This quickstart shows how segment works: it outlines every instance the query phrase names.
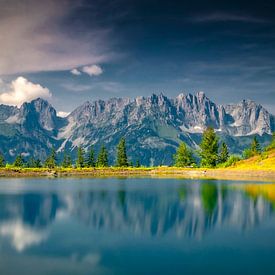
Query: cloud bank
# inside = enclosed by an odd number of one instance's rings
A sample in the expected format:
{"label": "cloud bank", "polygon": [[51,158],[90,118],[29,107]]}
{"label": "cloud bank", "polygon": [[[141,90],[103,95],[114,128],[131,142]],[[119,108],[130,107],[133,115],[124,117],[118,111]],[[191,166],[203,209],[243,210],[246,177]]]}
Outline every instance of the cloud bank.
{"label": "cloud bank", "polygon": [[110,37],[111,29],[107,29],[102,27],[98,27],[96,22],[92,23],[92,26],[88,28],[81,22],[70,20],[83,5],[82,1],[55,0],[41,1],[28,0],[22,1],[4,1],[0,10],[0,35],[1,39],[0,64],[0,75],[8,75],[20,73],[59,70],[66,70],[84,65],[88,63],[93,64],[111,59],[116,55],[111,49],[111,41]]}
{"label": "cloud bank", "polygon": [[51,98],[52,94],[51,93],[47,88],[43,87],[39,84],[36,84],[29,81],[25,78],[21,76],[11,82],[9,86],[9,90],[2,93],[0,93],[0,103],[8,105],[12,105],[20,107],[24,102],[30,102],[30,101],[39,97],[46,99],[47,99]]}

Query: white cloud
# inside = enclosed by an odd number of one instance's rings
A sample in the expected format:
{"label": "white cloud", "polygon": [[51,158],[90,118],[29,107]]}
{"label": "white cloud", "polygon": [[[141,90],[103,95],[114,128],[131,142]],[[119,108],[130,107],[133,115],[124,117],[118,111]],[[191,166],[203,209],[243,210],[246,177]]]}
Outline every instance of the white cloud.
{"label": "white cloud", "polygon": [[0,103],[8,105],[20,106],[25,102],[30,102],[30,101],[39,97],[46,99],[47,99],[51,98],[52,94],[50,92],[47,88],[43,87],[39,84],[35,84],[29,81],[25,78],[21,76],[12,81],[13,82],[9,85],[9,89],[8,91],[0,92]]}
{"label": "white cloud", "polygon": [[89,75],[90,76],[98,76],[102,74],[103,72],[102,68],[100,66],[96,65],[91,65],[89,66],[85,66],[82,68],[82,72],[83,72]]}
{"label": "white cloud", "polygon": [[57,116],[62,117],[67,117],[70,113],[71,112],[58,111],[57,114]]}
{"label": "white cloud", "polygon": [[78,75],[76,76],[81,75],[81,72],[77,69],[75,68],[70,71],[73,75]]}

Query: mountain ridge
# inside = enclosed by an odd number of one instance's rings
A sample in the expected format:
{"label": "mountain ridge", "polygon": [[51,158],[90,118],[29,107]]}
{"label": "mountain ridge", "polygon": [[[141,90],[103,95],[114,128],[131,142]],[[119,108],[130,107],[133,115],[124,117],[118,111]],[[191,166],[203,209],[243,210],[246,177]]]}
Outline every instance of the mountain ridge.
{"label": "mountain ridge", "polygon": [[53,145],[60,156],[65,151],[74,153],[77,146],[83,146],[86,150],[93,144],[98,151],[99,146],[104,143],[109,150],[111,163],[115,157],[117,143],[122,136],[126,137],[129,153],[134,161],[138,159],[144,164],[149,165],[170,164],[173,160],[173,155],[180,141],[186,142],[190,147],[197,148],[203,131],[207,127],[211,126],[229,145],[231,152],[240,153],[244,146],[248,145],[253,135],[259,135],[259,139],[264,143],[269,140],[274,129],[274,116],[267,111],[264,107],[251,100],[243,100],[236,104],[217,104],[210,100],[202,91],[194,95],[182,93],[172,99],[167,97],[162,93],[158,95],[154,94],[148,97],[137,97],[132,100],[128,98],[111,98],[107,100],[96,100],[91,102],[87,101],[73,110],[66,118],[59,117],[54,107],[45,100],[40,98],[24,104],[19,108],[14,106],[0,105],[0,148],[8,160],[12,159],[17,153],[22,153],[26,156],[31,155],[44,159]]}

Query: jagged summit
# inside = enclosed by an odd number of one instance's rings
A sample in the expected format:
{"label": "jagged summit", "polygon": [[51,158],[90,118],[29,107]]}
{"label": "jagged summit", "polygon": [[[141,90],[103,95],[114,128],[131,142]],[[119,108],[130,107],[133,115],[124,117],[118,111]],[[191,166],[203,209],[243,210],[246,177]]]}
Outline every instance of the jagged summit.
{"label": "jagged summit", "polygon": [[236,104],[219,105],[210,100],[202,91],[195,94],[187,94],[181,93],[174,98],[169,98],[162,93],[158,95],[154,94],[147,97],[141,96],[131,100],[127,98],[113,98],[106,100],[87,101],[75,109],[65,118],[57,117],[56,111],[46,100],[39,98],[24,104],[19,108],[11,106],[0,105],[0,147],[7,159],[11,159],[18,153],[22,152],[44,158],[49,150],[53,145],[61,154],[65,151],[72,152],[80,145],[87,149],[93,143],[97,149],[102,143],[106,144],[113,160],[115,154],[117,142],[122,136],[126,137],[129,150],[133,160],[139,159],[145,164],[171,164],[172,156],[179,142],[184,141],[191,147],[197,147],[202,133],[206,127],[211,126],[228,142],[232,152],[239,152],[250,142],[252,135],[257,134],[264,140],[268,139],[274,129],[274,117],[265,108],[251,100],[243,100]]}

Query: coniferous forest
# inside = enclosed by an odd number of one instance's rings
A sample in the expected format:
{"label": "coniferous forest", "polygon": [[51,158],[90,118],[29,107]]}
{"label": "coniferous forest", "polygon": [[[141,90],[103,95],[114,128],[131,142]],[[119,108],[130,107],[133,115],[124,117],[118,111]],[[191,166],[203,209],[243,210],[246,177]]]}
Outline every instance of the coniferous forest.
{"label": "coniferous forest", "polygon": [[[98,168],[114,166],[117,167],[141,167],[142,165],[138,159],[133,160],[130,156],[127,155],[127,142],[125,138],[121,138],[116,149],[116,160],[114,164],[110,164],[108,152],[105,145],[102,144],[97,155],[92,144],[87,152],[80,146],[78,147],[76,156],[72,156],[69,152],[64,152],[62,159],[57,159],[57,154],[54,147],[51,149],[50,153],[44,161],[31,156],[27,158],[20,154],[16,156],[13,163],[6,162],[2,153],[0,153],[0,167],[35,168],[48,168],[52,169],[56,167],[69,168]],[[275,134],[273,134],[271,143],[263,149],[256,136],[253,139],[249,147],[245,149],[241,155],[231,155],[225,142],[219,139],[213,128],[209,127],[204,131],[199,148],[197,150],[193,150],[187,146],[184,142],[180,143],[174,156],[174,161],[173,166],[178,167],[187,167],[191,168],[202,167],[212,168],[219,167],[228,167],[240,160],[249,158],[257,155],[261,155],[265,150],[275,149]]]}

